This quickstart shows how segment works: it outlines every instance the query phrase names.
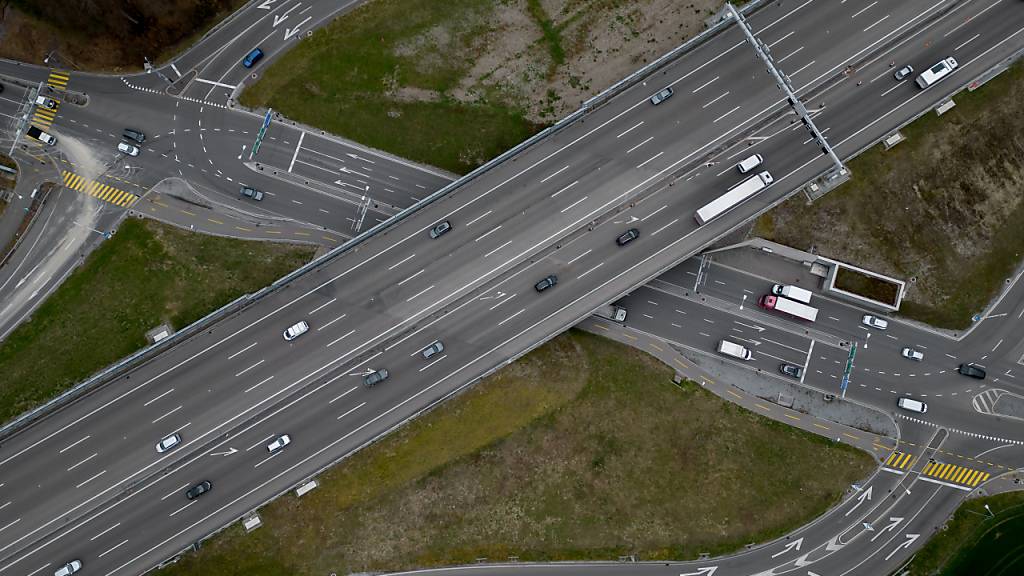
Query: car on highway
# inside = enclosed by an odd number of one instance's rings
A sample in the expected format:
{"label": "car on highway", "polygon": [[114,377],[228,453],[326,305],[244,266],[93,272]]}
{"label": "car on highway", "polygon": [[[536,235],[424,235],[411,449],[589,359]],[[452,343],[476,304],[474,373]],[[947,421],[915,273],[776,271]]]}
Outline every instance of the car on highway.
{"label": "car on highway", "polygon": [[144,143],[145,139],[145,134],[142,132],[134,129],[128,128],[123,129],[122,138],[132,140],[140,144]]}
{"label": "car on highway", "polygon": [[901,355],[905,358],[916,361],[922,361],[924,356],[923,352],[909,347],[904,347],[901,351]]}
{"label": "car on highway", "polygon": [[189,500],[193,500],[208,492],[212,489],[212,482],[205,480],[193,486],[186,491],[185,495]]}
{"label": "car on highway", "polygon": [[631,228],[616,238],[616,243],[620,246],[624,246],[631,242],[639,237],[639,230],[635,228]]}
{"label": "car on highway", "polygon": [[544,278],[535,284],[535,290],[538,292],[542,292],[556,285],[557,283],[557,276],[553,275],[549,275]]}
{"label": "car on highway", "polygon": [[986,371],[980,367],[972,363],[964,363],[959,365],[958,372],[962,375],[977,379],[986,379]]}
{"label": "car on highway", "polygon": [[803,373],[803,368],[799,366],[791,364],[786,363],[782,363],[779,367],[779,371],[783,374],[798,379],[802,377]]}
{"label": "car on highway", "polygon": [[117,150],[122,153],[126,154],[133,157],[138,156],[140,152],[139,148],[133,145],[129,144],[125,142],[120,142],[117,146]]}
{"label": "car on highway", "polygon": [[275,437],[266,447],[269,453],[273,453],[281,449],[290,444],[291,440],[289,435],[285,434],[282,434]]}
{"label": "car on highway", "polygon": [[438,238],[452,229],[452,227],[449,221],[445,220],[437,224],[431,228],[429,234],[432,239],[436,239]]}
{"label": "car on highway", "polygon": [[257,47],[250,52],[246,55],[242,62],[243,66],[247,68],[252,68],[254,64],[264,57],[264,53],[261,49]]}
{"label": "car on highway", "polygon": [[888,326],[887,320],[878,317],[873,315],[864,315],[862,318],[862,324],[866,326],[880,330],[886,330]]}
{"label": "car on highway", "polygon": [[157,453],[163,453],[168,451],[181,443],[181,437],[177,432],[164,438],[156,446]]}
{"label": "car on highway", "polygon": [[39,96],[35,99],[35,103],[37,106],[44,107],[50,109],[57,109],[57,104],[55,100],[43,96]]}
{"label": "car on highway", "polygon": [[283,336],[286,341],[292,341],[309,330],[309,324],[305,321],[300,321],[291,326],[284,331]]}
{"label": "car on highway", "polygon": [[440,353],[444,350],[444,346],[442,342],[438,340],[434,342],[422,350],[421,354],[424,359],[429,359],[434,356]]}
{"label": "car on highway", "polygon": [[920,413],[927,413],[927,404],[923,402],[907,397],[898,398],[897,404],[899,408],[910,411]]}
{"label": "car on highway", "polygon": [[82,567],[82,563],[79,559],[75,559],[62,566],[54,572],[54,576],[69,576],[79,571]]}
{"label": "car on highway", "polygon": [[368,387],[372,387],[387,379],[389,376],[389,372],[385,369],[380,369],[364,376],[364,386]]}
{"label": "car on highway", "polygon": [[913,66],[907,65],[894,72],[894,77],[896,81],[902,81],[914,72]]}
{"label": "car on highway", "polygon": [[668,99],[673,95],[673,91],[671,87],[666,87],[651,97],[650,101],[653,105],[657,105],[663,102]]}
{"label": "car on highway", "polygon": [[763,157],[759,154],[754,154],[744,159],[736,165],[738,171],[742,174],[748,173],[759,166],[763,163]]}
{"label": "car on highway", "polygon": [[257,189],[247,186],[242,185],[240,189],[241,196],[253,199],[255,201],[260,201],[263,199],[264,193]]}

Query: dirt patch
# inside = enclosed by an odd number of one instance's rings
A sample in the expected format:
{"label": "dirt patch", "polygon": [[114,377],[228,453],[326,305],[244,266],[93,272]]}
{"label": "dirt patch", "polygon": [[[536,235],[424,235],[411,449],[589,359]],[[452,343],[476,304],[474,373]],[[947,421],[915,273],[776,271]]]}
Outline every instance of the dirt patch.
{"label": "dirt patch", "polygon": [[246,0],[118,0],[61,1],[9,0],[0,4],[0,57],[39,64],[53,51],[50,64],[55,67],[116,71],[141,69],[144,56],[156,61],[169,46],[177,46],[210,27],[244,4]]}
{"label": "dirt patch", "polygon": [[1013,275],[1024,251],[1024,145],[1024,66],[1018,65],[975,92],[956,96],[957,107],[940,117],[931,112],[903,130],[907,140],[886,152],[878,145],[849,163],[855,178],[808,207],[804,196],[796,196],[757,221],[752,234],[803,249],[815,248],[817,253],[907,281],[907,287],[900,314],[941,327],[959,329],[970,326],[971,316],[981,311]]}

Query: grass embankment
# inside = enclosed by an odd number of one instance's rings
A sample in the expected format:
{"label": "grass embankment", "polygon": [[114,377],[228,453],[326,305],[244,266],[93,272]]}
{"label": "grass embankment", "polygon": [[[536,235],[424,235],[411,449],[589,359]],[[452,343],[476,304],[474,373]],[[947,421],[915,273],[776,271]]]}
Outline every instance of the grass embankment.
{"label": "grass embankment", "polygon": [[[988,497],[969,500],[960,506],[949,522],[946,529],[937,533],[915,556],[908,568],[912,576],[950,576],[1015,575],[1024,573],[1024,539],[1020,538],[1024,531],[1024,492],[1012,492]],[[984,508],[987,503],[994,517]]]}
{"label": "grass embankment", "polygon": [[501,561],[513,554],[524,560],[613,559],[624,553],[644,559],[693,558],[700,552],[723,553],[786,533],[828,509],[851,483],[865,476],[874,464],[863,452],[760,417],[719,399],[695,384],[672,385],[672,370],[646,354],[590,334],[572,330],[324,474],[317,489],[300,500],[289,494],[259,511],[265,526],[248,535],[236,525],[164,572],[174,576],[245,574],[251,576],[340,574],[471,562],[480,557]]}
{"label": "grass embankment", "polygon": [[[291,118],[414,160],[426,162],[462,174],[517,144],[539,129],[524,119],[522,108],[481,93],[476,102],[463,102],[452,97],[474,64],[474,45],[487,30],[496,4],[495,0],[377,0],[360,7],[305,39],[263,72],[261,80],[243,92],[241,102],[248,107],[270,106]],[[441,38],[430,38],[432,32]]]}
{"label": "grass embankment", "polygon": [[1024,65],[1017,65],[979,90],[956,97],[957,107],[940,117],[929,113],[902,131],[908,140],[885,152],[879,145],[849,163],[854,179],[809,206],[800,194],[755,222],[753,234],[803,249],[815,246],[818,253],[910,281],[900,314],[940,327],[962,329],[970,325],[972,315],[982,310],[1004,285],[1024,254],[1024,89]]}
{"label": "grass embankment", "polygon": [[58,66],[90,70],[142,69],[145,56],[154,61],[170,47],[186,48],[189,42],[244,4],[247,0],[148,0],[128,2],[121,0],[90,0],[86,2],[41,2],[37,0],[11,0],[4,3],[3,40],[0,44],[0,56],[28,62],[42,64],[50,50],[56,49]]}
{"label": "grass embankment", "polygon": [[124,221],[113,238],[103,243],[32,315],[0,344],[0,421],[6,421],[53,397],[88,376],[145,345],[145,332],[166,321],[178,329],[245,293],[256,291],[311,259],[314,248],[284,244],[254,242],[193,234],[155,222],[130,219]]}

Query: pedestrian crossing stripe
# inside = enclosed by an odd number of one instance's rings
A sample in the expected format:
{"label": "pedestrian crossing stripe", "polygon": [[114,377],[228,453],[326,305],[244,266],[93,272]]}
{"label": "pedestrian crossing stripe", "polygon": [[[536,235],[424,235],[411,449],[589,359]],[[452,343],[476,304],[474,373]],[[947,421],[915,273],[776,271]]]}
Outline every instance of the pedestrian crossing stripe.
{"label": "pedestrian crossing stripe", "polygon": [[71,189],[81,192],[105,202],[126,208],[131,206],[138,199],[138,195],[123,191],[108,185],[92,180],[88,180],[68,171],[62,171],[63,178],[65,186]]}
{"label": "pedestrian crossing stripe", "polygon": [[973,487],[985,481],[990,477],[989,473],[952,464],[939,462],[929,462],[922,471],[923,475]]}
{"label": "pedestrian crossing stripe", "polygon": [[33,118],[33,123],[37,124],[44,128],[49,128],[52,124],[56,115],[56,111],[46,108],[36,107]]}
{"label": "pedestrian crossing stripe", "polygon": [[69,73],[59,72],[61,71],[51,70],[47,82],[51,86],[57,89],[63,90],[65,89],[69,79]]}
{"label": "pedestrian crossing stripe", "polygon": [[899,469],[905,469],[911,462],[912,458],[912,454],[900,452],[901,451],[894,451],[887,459],[885,465],[888,466]]}

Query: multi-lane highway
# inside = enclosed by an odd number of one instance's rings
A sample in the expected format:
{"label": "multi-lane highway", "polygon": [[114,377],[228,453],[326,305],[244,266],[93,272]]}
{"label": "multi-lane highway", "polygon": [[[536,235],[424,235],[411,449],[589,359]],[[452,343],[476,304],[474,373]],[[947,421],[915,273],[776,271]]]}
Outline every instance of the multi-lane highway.
{"label": "multi-lane highway", "polygon": [[[5,441],[0,451],[0,574],[41,574],[72,558],[82,558],[88,575],[141,572],[519,355],[585,316],[600,304],[631,290],[775,203],[828,166],[734,25],[552,136],[464,183],[452,192],[166,353]],[[122,126],[138,127],[151,135],[140,156],[131,160],[141,181],[175,175],[225,203],[242,203],[234,188],[244,182],[270,191],[262,207],[351,235],[441,186],[447,177],[304,130],[274,124],[255,165],[245,160],[260,119],[194,96],[174,98],[149,88],[155,77],[118,79],[75,73],[66,89],[86,94],[88,105],[62,104],[53,129],[60,138],[111,151]],[[750,16],[750,25],[789,77],[840,156],[852,154],[1024,45],[1024,5],[1003,2],[771,3]],[[747,554],[725,561],[739,573],[783,562],[827,562],[851,573],[874,573],[904,560],[920,542],[905,543],[901,523],[872,535],[848,531],[849,519],[864,514],[905,514],[908,523],[943,519],[955,502],[931,507],[942,484],[917,485],[919,476],[880,472],[868,484],[876,499],[854,499],[790,538],[804,540],[781,554]],[[775,185],[720,219],[698,228],[692,212],[739,180],[730,165],[750,153],[761,153]],[[951,54],[961,63],[955,74],[926,91],[891,78],[890,61],[910,62],[920,69]],[[950,434],[922,424],[910,438],[926,462]],[[0,73],[45,81],[48,71],[0,62]],[[892,396],[856,386],[864,400],[891,410]],[[363,373],[385,367],[391,378],[370,389],[362,386]],[[309,322],[309,332],[288,343],[280,333],[299,319]],[[184,442],[167,453],[157,453],[155,442],[177,431]],[[866,560],[848,542],[874,539],[881,547]],[[437,338],[445,342],[445,353],[425,361],[418,352]],[[185,489],[207,479],[214,488],[197,500],[185,499]],[[263,444],[284,431],[293,443],[271,455]],[[626,227],[639,227],[641,237],[623,248],[614,240]],[[676,95],[656,107],[647,99],[663,86],[673,86]],[[533,284],[552,273],[559,284],[539,294]],[[434,240],[427,231],[446,219],[452,231]],[[955,417],[938,404],[928,417]],[[868,350],[886,349],[875,335]]]}

